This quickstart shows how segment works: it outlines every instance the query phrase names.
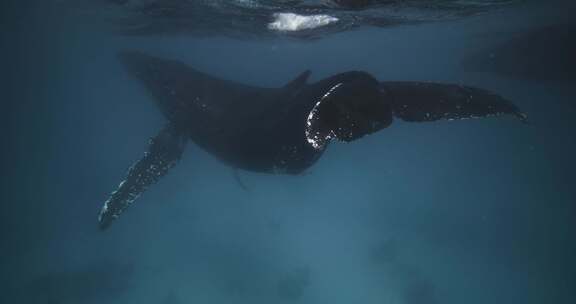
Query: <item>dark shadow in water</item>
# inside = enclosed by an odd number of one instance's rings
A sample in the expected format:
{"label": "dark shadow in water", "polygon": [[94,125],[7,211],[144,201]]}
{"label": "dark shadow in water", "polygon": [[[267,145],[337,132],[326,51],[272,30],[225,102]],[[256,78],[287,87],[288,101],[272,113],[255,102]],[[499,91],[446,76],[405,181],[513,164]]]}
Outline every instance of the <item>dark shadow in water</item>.
{"label": "dark shadow in water", "polygon": [[277,289],[278,295],[281,299],[288,300],[299,300],[304,296],[306,288],[310,285],[310,269],[306,267],[299,267],[301,268],[296,268],[282,275],[278,282]]}
{"label": "dark shadow in water", "polygon": [[403,260],[401,242],[394,238],[389,238],[381,241],[373,246],[369,251],[370,268],[380,269],[385,276],[389,276],[392,280],[398,284],[397,288],[400,292],[402,303],[407,304],[431,304],[440,303],[436,293],[436,287],[432,280],[426,277],[422,271],[415,265]]}
{"label": "dark shadow in water", "polygon": [[97,302],[104,303],[120,296],[130,288],[133,278],[133,266],[113,263],[105,263],[103,264],[95,264],[81,270],[52,272],[40,275],[33,278],[14,289],[15,294],[11,300],[13,303],[48,304],[97,303]]}
{"label": "dark shadow in water", "polygon": [[466,71],[497,73],[512,78],[527,80],[572,82],[576,81],[576,38],[576,23],[571,22],[543,27],[516,34],[511,38],[492,47],[477,51],[468,56],[462,63]]}
{"label": "dark shadow in water", "polygon": [[183,303],[181,299],[179,298],[175,292],[170,292],[166,298],[160,303],[165,304],[179,304]]}

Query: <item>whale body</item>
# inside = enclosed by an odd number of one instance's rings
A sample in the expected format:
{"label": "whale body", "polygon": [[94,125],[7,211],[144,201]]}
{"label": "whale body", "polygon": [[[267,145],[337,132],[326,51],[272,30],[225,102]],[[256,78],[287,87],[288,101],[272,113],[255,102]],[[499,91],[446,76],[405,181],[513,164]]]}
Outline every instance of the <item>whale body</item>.
{"label": "whale body", "polygon": [[166,118],[167,124],[151,139],[147,153],[130,168],[126,177],[105,203],[99,217],[100,228],[105,229],[143,192],[165,174],[179,161],[187,141],[193,142],[232,168],[264,173],[285,174],[300,174],[317,162],[332,140],[350,142],[388,127],[395,118],[412,122],[421,122],[475,118],[509,114],[525,122],[526,116],[513,103],[487,90],[462,85],[404,81],[392,82],[380,82],[367,72],[351,71],[337,74],[312,83],[307,82],[311,71],[305,71],[282,87],[274,88],[257,87],[215,77],[197,70],[179,61],[160,58],[135,51],[125,51],[118,56],[131,75],[140,81],[156,101],[157,106]]}

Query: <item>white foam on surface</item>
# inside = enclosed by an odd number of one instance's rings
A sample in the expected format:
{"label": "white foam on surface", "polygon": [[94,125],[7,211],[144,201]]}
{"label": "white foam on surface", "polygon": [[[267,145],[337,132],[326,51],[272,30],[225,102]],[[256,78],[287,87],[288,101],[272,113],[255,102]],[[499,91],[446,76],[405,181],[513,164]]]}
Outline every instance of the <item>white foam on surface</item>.
{"label": "white foam on surface", "polygon": [[276,13],[273,15],[275,20],[267,25],[270,30],[281,31],[299,31],[308,29],[312,29],[324,26],[339,21],[339,19],[335,17],[328,15],[310,15],[308,16],[291,13]]}

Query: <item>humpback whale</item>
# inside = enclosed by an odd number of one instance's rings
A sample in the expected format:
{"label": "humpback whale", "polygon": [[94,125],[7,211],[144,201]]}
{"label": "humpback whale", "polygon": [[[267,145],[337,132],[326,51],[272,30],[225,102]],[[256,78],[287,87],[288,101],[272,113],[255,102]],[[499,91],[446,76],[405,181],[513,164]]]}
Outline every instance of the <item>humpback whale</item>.
{"label": "humpback whale", "polygon": [[424,122],[440,120],[452,120],[510,114],[526,122],[526,115],[509,101],[487,90],[460,85],[402,81],[380,82],[366,72],[352,70],[309,83],[310,71],[305,71],[282,87],[274,88],[256,87],[218,78],[196,70],[179,61],[160,58],[137,51],[124,51],[118,55],[129,73],[139,80],[156,101],[157,106],[167,120],[166,125],[151,140],[143,157],[130,167],[125,178],[104,204],[99,216],[99,227],[104,230],[143,192],[165,174],[179,161],[187,141],[191,141],[234,169],[280,174],[300,174],[313,165],[322,155],[332,140],[350,142],[390,126],[394,118],[411,122]]}

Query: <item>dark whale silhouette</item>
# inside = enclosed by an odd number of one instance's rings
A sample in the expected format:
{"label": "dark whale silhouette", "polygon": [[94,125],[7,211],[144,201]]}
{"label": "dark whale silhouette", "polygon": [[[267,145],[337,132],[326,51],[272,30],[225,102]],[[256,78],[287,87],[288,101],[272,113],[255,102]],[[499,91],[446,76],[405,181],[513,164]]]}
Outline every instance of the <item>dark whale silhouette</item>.
{"label": "dark whale silhouette", "polygon": [[476,72],[491,72],[512,78],[524,80],[571,83],[576,82],[576,22],[572,21],[532,29],[512,35],[506,40],[498,43],[491,47],[474,51],[462,61],[462,65],[465,70]]}
{"label": "dark whale silhouette", "polygon": [[313,83],[306,82],[311,72],[306,71],[281,88],[264,88],[251,86],[217,78],[193,69],[178,61],[161,59],[138,52],[123,52],[119,55],[129,72],[142,82],[156,100],[159,108],[169,122],[151,141],[148,150],[129,170],[126,178],[106,202],[99,217],[100,227],[105,229],[147,188],[174,166],[182,154],[186,142],[189,138],[196,144],[233,168],[270,173],[299,174],[314,164],[324,152],[330,141],[334,139],[349,142],[389,126],[395,117],[406,121],[421,122],[445,119],[449,120],[512,114],[524,121],[526,117],[514,104],[486,90],[459,85],[416,82],[380,82],[366,72],[352,71],[335,75]]}

